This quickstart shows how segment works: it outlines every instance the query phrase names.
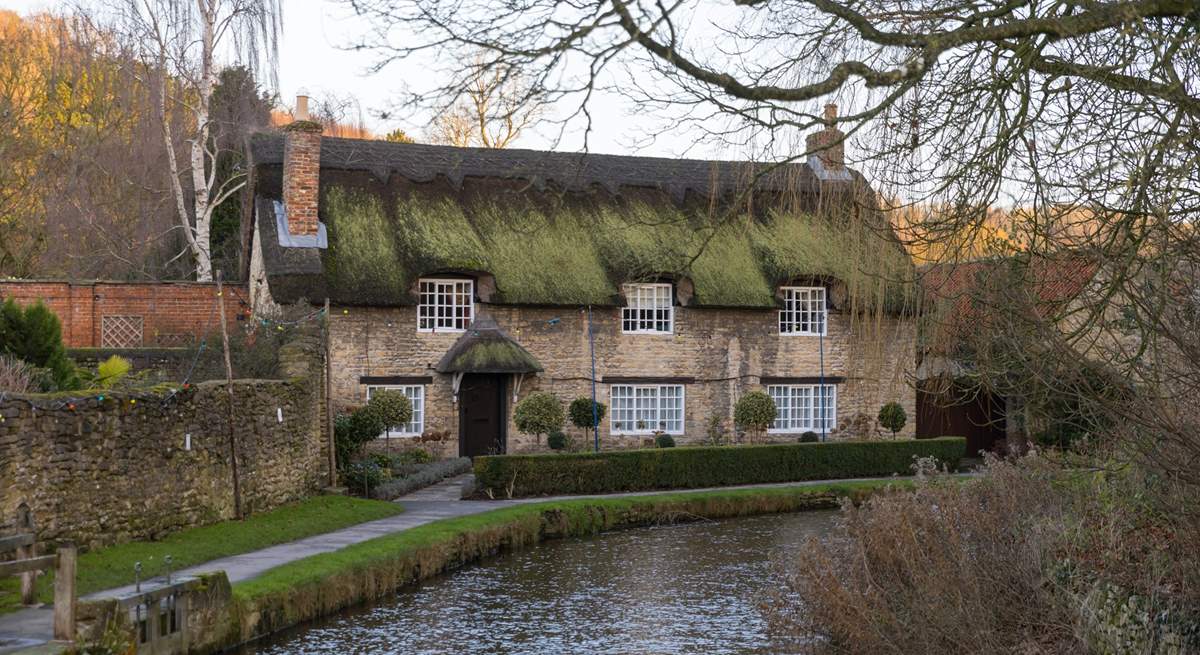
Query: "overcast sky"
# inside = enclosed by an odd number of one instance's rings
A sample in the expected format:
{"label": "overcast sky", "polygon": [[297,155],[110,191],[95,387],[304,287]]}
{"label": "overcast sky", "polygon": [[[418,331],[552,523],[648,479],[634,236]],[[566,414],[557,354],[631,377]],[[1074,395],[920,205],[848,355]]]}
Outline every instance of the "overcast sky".
{"label": "overcast sky", "polygon": [[[418,137],[424,129],[424,117],[401,122],[396,119],[380,120],[378,112],[392,110],[397,90],[406,82],[416,88],[428,87],[429,68],[414,62],[394,63],[381,73],[371,74],[366,70],[373,60],[369,53],[344,50],[362,30],[361,24],[346,8],[330,0],[284,0],[284,27],[280,50],[279,93],[284,102],[290,104],[299,88],[304,88],[313,96],[323,92],[354,96],[360,101],[367,124],[374,131],[381,134],[398,127]],[[635,142],[641,142],[655,127],[654,123],[629,111],[622,102],[614,98],[600,98],[593,108],[594,125],[589,140],[589,151],[620,154],[635,152]],[[734,156],[711,147],[696,147],[692,139],[683,135],[661,135],[650,144],[636,149],[637,154],[662,156],[727,157]],[[557,133],[552,127],[546,127],[523,135],[513,146],[540,149],[578,150],[583,143],[580,133],[568,134],[562,142],[555,144],[552,139]],[[22,14],[71,4],[53,0],[0,0],[0,8],[10,9]]]}

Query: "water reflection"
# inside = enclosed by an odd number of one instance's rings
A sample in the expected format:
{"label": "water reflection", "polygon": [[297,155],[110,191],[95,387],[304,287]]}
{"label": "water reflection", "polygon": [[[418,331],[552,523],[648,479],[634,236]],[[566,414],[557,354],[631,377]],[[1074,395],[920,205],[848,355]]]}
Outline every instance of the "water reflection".
{"label": "water reflection", "polygon": [[660,527],[614,533],[594,538],[554,541],[522,552],[511,553],[408,588],[387,602],[353,610],[248,647],[242,655],[500,653],[527,654],[567,653],[628,654],[720,653],[740,655],[793,652],[796,646],[773,636],[758,606],[776,583],[772,569],[813,535],[828,531],[834,512],[805,513]]}

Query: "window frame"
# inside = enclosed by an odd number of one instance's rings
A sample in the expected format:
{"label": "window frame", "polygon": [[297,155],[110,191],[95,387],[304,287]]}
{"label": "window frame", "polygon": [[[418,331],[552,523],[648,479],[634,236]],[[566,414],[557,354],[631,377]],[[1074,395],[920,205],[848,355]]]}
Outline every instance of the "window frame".
{"label": "window frame", "polygon": [[[777,410],[776,418],[768,429],[768,434],[797,434],[810,431],[819,433],[823,432],[827,433],[837,428],[838,385],[834,383],[809,383],[805,384],[766,384],[766,392],[776,404]],[[822,427],[814,421],[798,427],[786,427],[780,428],[774,427],[775,423],[781,420],[783,409],[776,397],[772,392],[773,389],[786,389],[790,392],[800,388],[807,388],[812,392],[810,410],[812,414],[816,414],[817,406],[818,390],[823,387],[829,389],[829,399],[828,408],[829,412],[828,425]],[[790,417],[789,421],[797,420]]]}
{"label": "window frame", "polygon": [[[417,328],[418,333],[463,333],[475,319],[475,280],[470,278],[419,278],[418,283]],[[437,285],[452,285],[451,296],[456,296],[460,294],[456,286],[462,284],[467,285],[467,296],[469,300],[466,322],[463,327],[437,327],[437,321],[448,317],[438,317],[437,312],[438,308],[447,307],[452,312],[461,305],[455,304],[446,305],[436,304],[425,304],[424,299],[425,294],[424,287],[427,283],[435,285],[432,295],[436,298],[440,293],[437,289]],[[430,327],[425,327],[421,324],[426,320],[431,321],[434,325]],[[430,308],[430,315],[426,316],[422,313],[426,308]],[[459,317],[451,315],[450,320],[457,321]]]}
{"label": "window frame", "polygon": [[403,430],[394,430],[395,426],[388,426],[377,438],[386,438],[390,437],[407,438],[419,437],[424,431],[426,384],[370,384],[365,386],[365,398],[368,403],[374,390],[397,390],[403,393],[405,389],[419,389],[419,402],[414,402],[412,397],[405,394],[409,399],[413,409],[413,416],[409,423],[402,427],[407,427],[415,424],[419,429],[414,432]]}
{"label": "window frame", "polygon": [[[684,435],[686,428],[686,385],[675,383],[613,383],[609,389],[609,434],[616,436],[647,436],[659,431],[652,428],[640,429],[636,427],[638,409],[637,401],[646,397],[637,395],[638,390],[655,390],[653,411],[656,415],[655,423],[663,423],[660,416],[664,410],[662,390],[666,388],[678,389],[679,410],[678,428],[661,430],[664,434],[677,435]],[[634,416],[632,429],[620,429],[616,427],[618,411],[632,411]],[[615,401],[617,388],[627,388],[631,391],[627,397],[633,401],[632,408],[618,408]],[[675,408],[665,408],[669,411]]]}
{"label": "window frame", "polygon": [[[828,304],[828,289],[823,286],[785,286],[780,288],[784,293],[785,308],[779,310],[778,319],[778,328],[780,336],[826,336],[828,332],[828,321],[829,317]],[[801,301],[794,296],[799,292],[813,293],[818,291],[820,295],[819,305],[820,323],[820,331],[798,329],[804,323],[799,317],[806,311],[811,314],[815,311],[811,307],[806,310],[799,309],[795,304]],[[792,325],[794,329],[788,330],[784,329],[785,323]],[[816,302],[810,299],[805,302]],[[810,319],[809,323],[814,322]]]}
{"label": "window frame", "polygon": [[[670,335],[674,333],[674,284],[669,282],[654,282],[650,283],[626,283],[622,285],[622,290],[625,296],[626,303],[621,312],[621,333],[626,334],[659,335]],[[654,301],[658,301],[657,290],[665,287],[667,291],[666,318],[666,330],[661,330],[656,327],[652,329],[637,328],[632,330],[626,329],[627,323],[632,321],[635,325],[641,325],[648,322],[656,325],[659,321],[657,316],[645,320],[639,316],[638,312],[657,312],[662,310],[657,304],[648,308],[632,305],[634,297],[641,301],[641,296],[634,291],[654,290]]]}

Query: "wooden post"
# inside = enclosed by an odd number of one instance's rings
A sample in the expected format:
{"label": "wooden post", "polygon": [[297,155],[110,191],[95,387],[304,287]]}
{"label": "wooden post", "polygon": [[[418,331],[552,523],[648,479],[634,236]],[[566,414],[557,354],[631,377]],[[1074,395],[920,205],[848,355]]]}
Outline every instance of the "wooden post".
{"label": "wooden post", "polygon": [[337,486],[336,452],[334,425],[334,417],[332,411],[332,350],[331,346],[332,336],[332,318],[329,298],[327,297],[324,304],[325,340],[325,401],[326,427],[328,439],[328,464],[329,468],[328,485],[332,488]]}
{"label": "wooden post", "polygon": [[[32,606],[36,604],[36,571],[29,571],[21,574],[20,581],[21,603],[26,606]],[[18,507],[16,521],[16,533],[35,533],[32,517],[28,507],[23,503]],[[26,546],[19,547],[16,552],[16,560],[29,559],[36,556],[36,542]]]}
{"label": "wooden post", "polygon": [[75,546],[69,542],[59,546],[57,553],[58,560],[54,587],[53,636],[56,641],[74,642],[76,625],[76,571],[77,551]]}
{"label": "wooden post", "polygon": [[233,377],[223,294],[222,273],[219,269],[216,274],[219,315],[223,342],[224,359],[227,377],[227,412],[228,434],[233,491],[235,518],[239,520],[243,518],[238,465],[237,446],[235,433],[233,388],[232,383]]}

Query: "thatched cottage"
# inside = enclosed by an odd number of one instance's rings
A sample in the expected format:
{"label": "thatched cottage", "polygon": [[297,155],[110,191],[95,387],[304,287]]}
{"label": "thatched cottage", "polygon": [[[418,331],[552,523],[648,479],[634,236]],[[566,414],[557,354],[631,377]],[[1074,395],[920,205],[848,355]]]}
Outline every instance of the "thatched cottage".
{"label": "thatched cottage", "polygon": [[512,423],[513,405],[534,390],[550,391],[565,402],[593,394],[609,408],[599,430],[604,447],[640,446],[655,432],[666,432],[685,444],[732,432],[733,403],[747,390],[765,388],[780,410],[768,438],[791,441],[810,431],[831,439],[872,431],[880,404],[899,400],[913,417],[915,397],[908,380],[914,361],[914,324],[907,314],[911,266],[889,230],[878,218],[870,184],[843,163],[841,133],[831,126],[808,139],[827,149],[806,163],[771,166],[732,162],[453,147],[322,137],[320,125],[301,119],[281,131],[252,136],[246,231],[253,302],[260,311],[291,303],[331,304],[332,398],[340,407],[360,405],[378,388],[400,388],[417,410],[410,424],[393,428],[387,436],[439,442],[446,455],[520,451],[535,448],[534,436],[520,434]]}

